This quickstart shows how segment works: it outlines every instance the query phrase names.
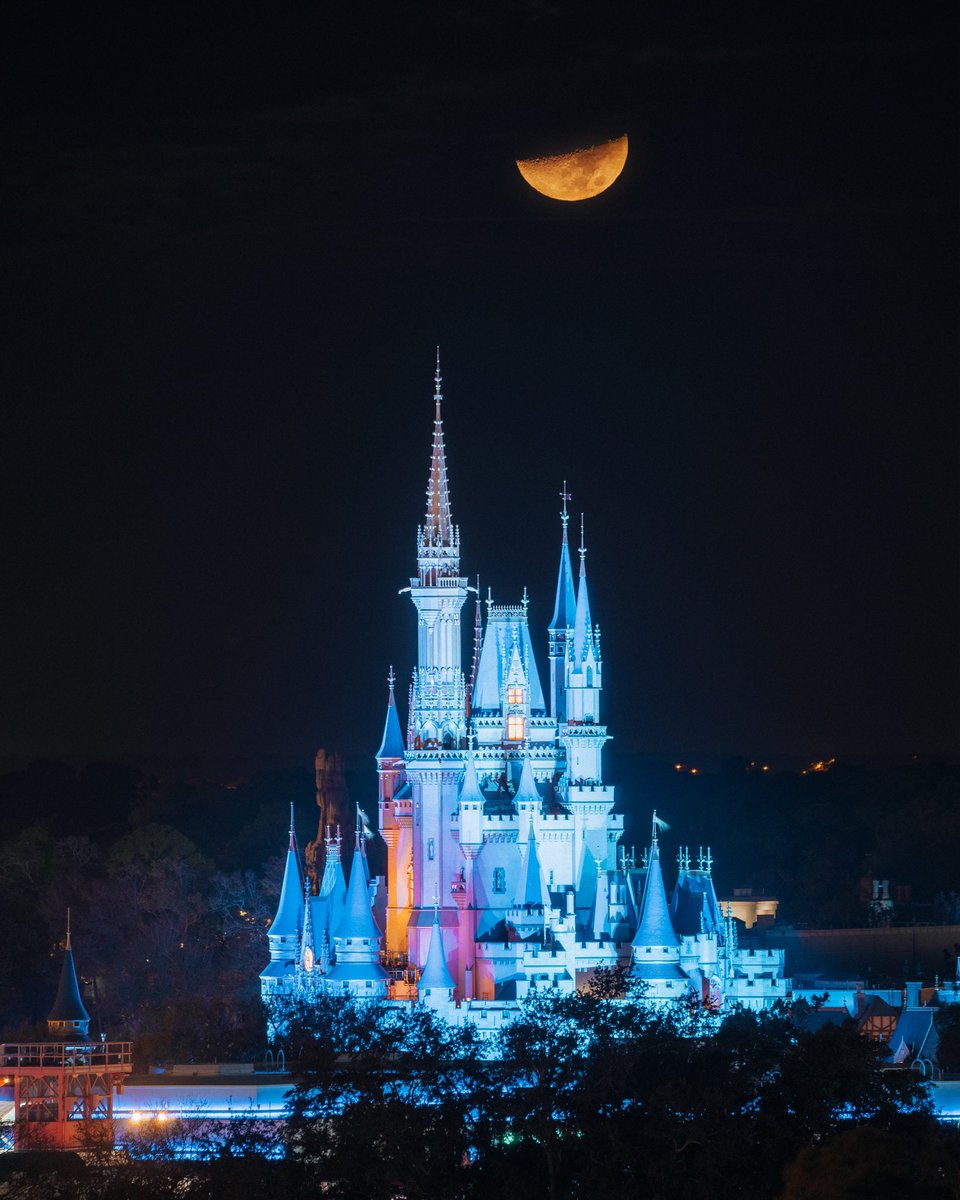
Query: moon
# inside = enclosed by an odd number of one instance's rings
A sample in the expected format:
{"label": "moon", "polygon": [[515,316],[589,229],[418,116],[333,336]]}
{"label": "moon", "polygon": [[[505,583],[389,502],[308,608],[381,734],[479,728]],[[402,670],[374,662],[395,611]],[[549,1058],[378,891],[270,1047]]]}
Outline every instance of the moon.
{"label": "moon", "polygon": [[600,145],[550,157],[517,160],[517,166],[524,180],[535,190],[552,199],[563,201],[578,201],[592,198],[609,188],[622,172],[628,154],[628,139],[626,135]]}

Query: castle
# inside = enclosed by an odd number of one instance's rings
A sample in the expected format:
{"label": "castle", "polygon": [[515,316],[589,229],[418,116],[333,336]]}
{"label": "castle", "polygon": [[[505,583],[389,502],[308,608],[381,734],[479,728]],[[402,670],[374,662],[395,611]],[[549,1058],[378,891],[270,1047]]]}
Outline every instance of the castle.
{"label": "castle", "polygon": [[[533,989],[575,990],[599,968],[627,967],[653,1004],[684,998],[716,1009],[731,1001],[759,1010],[786,996],[782,951],[739,948],[735,922],[721,912],[712,883],[710,853],[679,851],[677,880],[669,896],[660,860],[659,823],[654,814],[651,841],[640,862],[619,845],[624,819],[614,811],[614,787],[603,780],[603,750],[609,734],[601,719],[603,668],[599,627],[592,623],[582,528],[576,582],[568,540],[568,497],[564,488],[556,601],[547,632],[547,686],[544,690],[529,626],[527,594],[514,606],[484,602],[461,573],[459,528],[453,523],[441,410],[441,379],[438,359],[434,397],[435,411],[424,524],[417,530],[417,570],[406,589],[417,615],[417,664],[412,674],[405,737],[396,705],[392,668],[383,737],[376,754],[379,782],[379,831],[387,845],[387,877],[371,878],[359,816],[347,884],[339,837],[326,836],[324,869],[316,893],[306,885],[292,826],[278,911],[269,931],[270,961],[260,976],[263,999],[342,992],[398,1004],[422,1001],[454,1020],[495,1029],[516,1014],[518,1003]],[[470,670],[463,671],[461,614],[471,592],[475,594],[474,648]]]}

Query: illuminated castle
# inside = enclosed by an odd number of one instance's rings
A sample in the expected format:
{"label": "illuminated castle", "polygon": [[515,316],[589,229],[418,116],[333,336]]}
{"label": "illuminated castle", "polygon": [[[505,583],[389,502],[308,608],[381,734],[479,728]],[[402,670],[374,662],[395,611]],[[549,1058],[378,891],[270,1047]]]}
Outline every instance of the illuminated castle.
{"label": "illuminated castle", "polygon": [[624,819],[614,811],[614,787],[604,782],[602,756],[608,733],[600,718],[603,672],[599,630],[591,620],[582,525],[576,586],[568,542],[568,497],[564,490],[556,600],[547,633],[547,689],[542,684],[529,625],[526,593],[517,605],[497,605],[476,595],[472,665],[463,671],[461,613],[472,589],[460,569],[460,534],[452,519],[441,410],[439,363],[435,383],[435,414],[424,523],[417,532],[417,570],[407,589],[417,616],[417,662],[410,687],[405,737],[396,705],[392,669],[383,735],[377,754],[380,832],[388,848],[386,879],[370,877],[359,820],[347,887],[339,838],[326,837],[325,866],[316,895],[307,892],[292,827],[280,904],[269,934],[271,961],[261,975],[263,999],[322,990],[405,1003],[421,999],[454,1020],[495,1027],[507,1020],[530,989],[574,990],[599,967],[629,966],[655,1003],[689,996],[718,1008],[728,998],[759,1009],[786,995],[782,951],[738,950],[734,922],[721,913],[712,883],[710,854],[680,852],[678,879],[669,899],[661,868],[656,817],[649,849],[639,863],[619,845]]}

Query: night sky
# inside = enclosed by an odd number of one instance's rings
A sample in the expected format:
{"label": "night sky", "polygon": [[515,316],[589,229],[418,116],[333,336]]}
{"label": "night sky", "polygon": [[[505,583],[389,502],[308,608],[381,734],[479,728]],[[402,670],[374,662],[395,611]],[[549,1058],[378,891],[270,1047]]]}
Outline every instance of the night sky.
{"label": "night sky", "polygon": [[[6,16],[2,173],[3,410],[0,757],[8,763],[42,755],[207,760],[245,756],[308,765],[318,744],[368,763],[380,735],[388,664],[406,681],[415,655],[415,616],[406,596],[429,463],[434,345],[441,344],[449,472],[465,570],[504,603],[530,588],[532,625],[545,654],[559,543],[559,494],[564,478],[586,520],[593,615],[603,629],[607,718],[619,749],[653,754],[829,757],[958,752],[956,37],[951,5],[721,5],[709,22],[680,7],[527,3],[288,6],[19,6]],[[632,147],[623,177],[605,194],[578,205],[549,201],[525,185],[513,161],[626,134]]]}

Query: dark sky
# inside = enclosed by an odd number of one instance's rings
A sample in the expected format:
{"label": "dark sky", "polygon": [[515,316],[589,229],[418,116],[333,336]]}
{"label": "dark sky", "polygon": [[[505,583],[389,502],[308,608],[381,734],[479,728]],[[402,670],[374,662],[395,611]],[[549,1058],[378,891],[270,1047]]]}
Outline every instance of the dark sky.
{"label": "dark sky", "polygon": [[[364,757],[378,744],[388,663],[406,679],[415,655],[413,608],[398,592],[411,574],[429,456],[433,346],[442,344],[448,459],[465,569],[506,602],[529,586],[536,628],[551,615],[563,478],[586,513],[594,615],[604,630],[607,717],[620,749],[653,753],[842,756],[958,751],[958,630],[956,266],[956,34],[951,5],[725,5],[707,22],[680,6],[602,6],[533,0],[513,4],[82,6],[19,5],[6,19],[2,164],[3,411],[0,756],[270,756],[305,764],[320,743]],[[604,195],[579,205],[550,202],[524,185],[513,159],[626,134],[632,147],[624,176]]]}

